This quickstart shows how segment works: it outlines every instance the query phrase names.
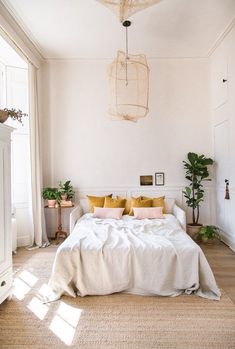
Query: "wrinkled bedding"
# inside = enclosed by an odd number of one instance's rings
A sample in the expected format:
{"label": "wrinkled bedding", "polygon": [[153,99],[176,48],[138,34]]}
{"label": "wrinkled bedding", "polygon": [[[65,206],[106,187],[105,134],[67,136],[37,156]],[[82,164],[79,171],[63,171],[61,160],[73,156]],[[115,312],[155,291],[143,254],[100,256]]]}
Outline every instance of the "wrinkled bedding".
{"label": "wrinkled bedding", "polygon": [[165,215],[165,219],[150,219],[137,220],[130,216],[123,216],[122,220],[92,218],[92,214],[85,214],[77,223],[72,233],[60,246],[57,251],[49,284],[52,292],[48,297],[48,301],[59,299],[62,294],[73,296],[105,295],[117,292],[124,292],[142,295],[177,296],[184,293],[189,294],[193,293],[199,296],[216,300],[220,299],[220,292],[217,286],[211,269],[201,249],[184,231],[175,217],[169,214]]}

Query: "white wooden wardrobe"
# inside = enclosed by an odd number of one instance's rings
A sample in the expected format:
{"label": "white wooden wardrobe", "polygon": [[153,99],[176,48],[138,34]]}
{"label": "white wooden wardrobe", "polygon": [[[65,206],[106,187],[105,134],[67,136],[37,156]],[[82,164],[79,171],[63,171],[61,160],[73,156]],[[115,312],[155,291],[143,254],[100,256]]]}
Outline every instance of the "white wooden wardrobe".
{"label": "white wooden wardrobe", "polygon": [[11,296],[12,280],[12,252],[11,229],[11,136],[12,128],[0,123],[0,304],[7,298]]}

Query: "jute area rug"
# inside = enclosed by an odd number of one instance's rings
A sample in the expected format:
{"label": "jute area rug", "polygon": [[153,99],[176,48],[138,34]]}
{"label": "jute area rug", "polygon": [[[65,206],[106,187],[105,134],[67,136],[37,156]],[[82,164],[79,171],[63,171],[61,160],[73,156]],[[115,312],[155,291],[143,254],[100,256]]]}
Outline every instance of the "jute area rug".
{"label": "jute area rug", "polygon": [[223,294],[221,301],[211,301],[191,295],[172,298],[166,297],[147,297],[119,294],[104,296],[77,298],[64,297],[59,301],[48,304],[41,304],[40,296],[45,288],[51,272],[51,268],[56,250],[55,245],[48,248],[31,251],[20,250],[14,259],[15,263],[15,276],[13,297],[11,301],[6,301],[0,305],[0,349],[12,348],[19,349],[58,349],[62,348],[91,349],[138,349],[173,348],[188,349],[219,348],[230,349],[235,348],[235,306],[227,296]]}

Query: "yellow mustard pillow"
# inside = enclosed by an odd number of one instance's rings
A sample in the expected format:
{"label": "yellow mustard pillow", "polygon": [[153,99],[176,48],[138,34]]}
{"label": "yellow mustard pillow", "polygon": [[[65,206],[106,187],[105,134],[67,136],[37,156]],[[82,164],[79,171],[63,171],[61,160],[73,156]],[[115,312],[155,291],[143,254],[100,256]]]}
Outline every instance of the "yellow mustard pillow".
{"label": "yellow mustard pillow", "polygon": [[117,198],[105,197],[104,206],[106,208],[125,208],[126,200],[126,199],[121,198]]}
{"label": "yellow mustard pillow", "polygon": [[91,196],[87,195],[88,202],[89,208],[89,212],[92,213],[94,212],[94,207],[103,207],[104,205],[105,199],[106,197],[110,197],[111,199],[112,195],[111,193],[110,195],[101,197],[93,196]]}
{"label": "yellow mustard pillow", "polygon": [[131,199],[131,209],[129,215],[133,216],[134,215],[133,211],[133,207],[152,207],[152,199],[150,198],[146,199],[142,199],[142,197],[134,198],[133,196]]}
{"label": "yellow mustard pillow", "polygon": [[123,214],[124,215],[129,215],[131,208],[131,199],[129,198],[123,198],[119,196],[117,196],[117,199],[125,200],[125,208]]}
{"label": "yellow mustard pillow", "polygon": [[166,212],[165,203],[165,196],[153,198],[147,197],[142,196],[141,198],[145,200],[150,199],[152,199],[152,207],[163,207],[163,214],[167,213]]}

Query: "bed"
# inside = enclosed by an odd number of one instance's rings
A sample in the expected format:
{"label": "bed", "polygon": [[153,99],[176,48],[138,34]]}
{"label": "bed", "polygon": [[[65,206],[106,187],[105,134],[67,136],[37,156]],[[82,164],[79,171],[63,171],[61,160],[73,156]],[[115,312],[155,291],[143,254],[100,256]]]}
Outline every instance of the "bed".
{"label": "bed", "polygon": [[201,249],[185,232],[185,213],[175,203],[170,214],[165,214],[163,219],[147,219],[139,220],[125,214],[121,220],[93,218],[93,215],[88,213],[84,214],[80,206],[75,208],[70,217],[70,225],[71,235],[58,247],[49,284],[51,291],[47,298],[48,301],[58,300],[62,295],[68,295],[73,297],[91,295],[104,295],[121,292],[143,295],[176,296],[183,294],[193,294],[210,299],[219,300],[220,293],[211,269]]}

